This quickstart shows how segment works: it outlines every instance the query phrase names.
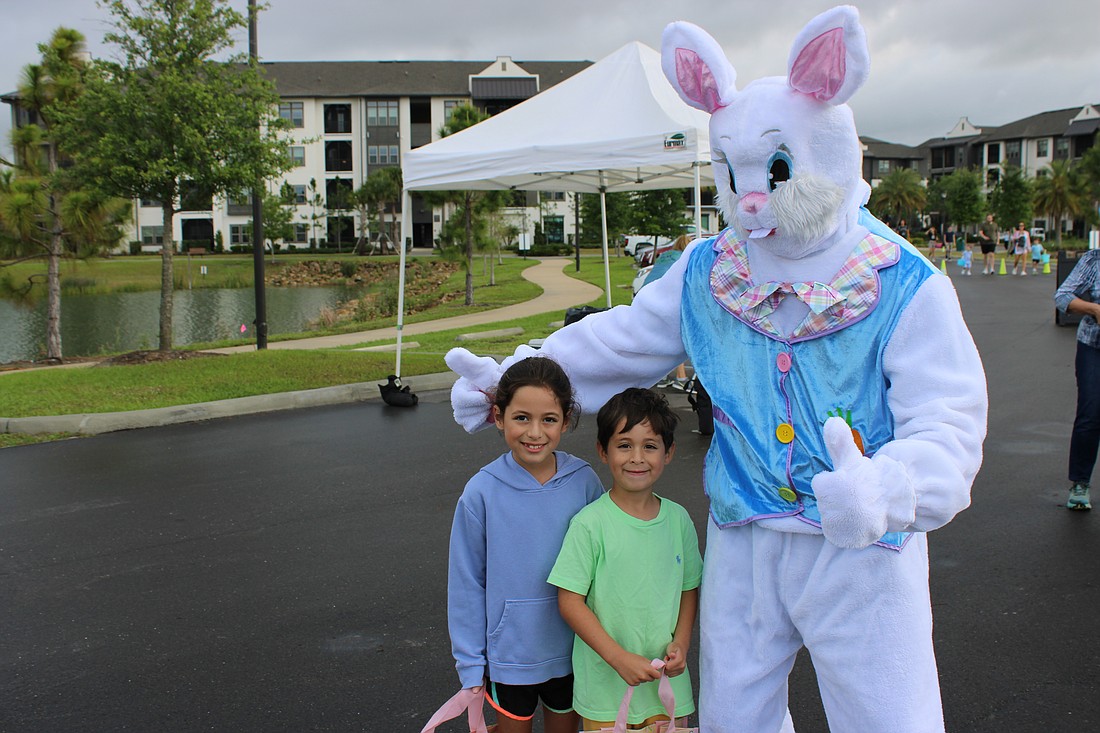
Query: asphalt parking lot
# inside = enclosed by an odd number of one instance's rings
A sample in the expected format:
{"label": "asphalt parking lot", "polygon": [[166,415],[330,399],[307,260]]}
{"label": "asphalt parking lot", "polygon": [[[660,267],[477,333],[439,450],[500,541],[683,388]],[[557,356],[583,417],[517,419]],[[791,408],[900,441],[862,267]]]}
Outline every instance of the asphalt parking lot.
{"label": "asphalt parking lot", "polygon": [[[0,450],[0,731],[417,731],[457,685],[449,652],[444,608],[447,540],[455,500],[469,475],[504,449],[492,430],[468,437],[451,421],[446,392],[431,391],[412,409],[391,408],[377,402],[322,407],[123,432]],[[935,633],[948,731],[1073,733],[1100,729],[1100,662],[1093,621],[1100,597],[1094,559],[1100,555],[1100,514],[1065,511],[1065,465],[1074,401],[1074,329],[1053,326],[1053,276],[959,276],[953,264],[950,272],[988,373],[991,408],[984,466],[975,483],[972,507],[929,538]],[[695,421],[681,395],[672,396],[683,417],[675,460],[662,481],[665,493],[685,505],[702,528],[707,510],[698,482],[707,439],[689,432]],[[791,678],[791,707],[799,733],[827,730],[811,668],[803,659]],[[586,418],[561,448],[593,460],[594,419]]]}

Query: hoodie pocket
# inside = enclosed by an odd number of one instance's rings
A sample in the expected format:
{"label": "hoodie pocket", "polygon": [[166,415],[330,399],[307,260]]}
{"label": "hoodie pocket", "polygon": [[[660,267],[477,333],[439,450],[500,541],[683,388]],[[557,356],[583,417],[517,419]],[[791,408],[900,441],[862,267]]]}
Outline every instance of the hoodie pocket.
{"label": "hoodie pocket", "polygon": [[507,600],[500,621],[489,637],[488,644],[489,658],[497,663],[522,665],[548,661],[547,652],[551,652],[553,657],[561,651],[553,651],[564,647],[564,654],[569,655],[571,647],[571,632],[558,611],[557,596],[539,599]]}

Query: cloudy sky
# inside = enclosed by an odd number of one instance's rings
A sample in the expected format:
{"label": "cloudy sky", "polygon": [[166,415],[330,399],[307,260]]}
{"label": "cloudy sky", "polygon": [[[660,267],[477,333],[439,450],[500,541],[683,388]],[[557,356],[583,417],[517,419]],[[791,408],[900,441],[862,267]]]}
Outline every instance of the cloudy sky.
{"label": "cloudy sky", "polygon": [[[259,51],[263,60],[492,60],[500,54],[521,60],[598,60],[634,39],[659,50],[661,29],[670,21],[684,19],[700,24],[720,42],[737,70],[739,87],[756,77],[783,74],[791,39],[811,17],[835,4],[826,0],[556,0],[541,2],[508,0],[268,0],[269,9],[260,16]],[[995,126],[1039,112],[1100,102],[1100,3],[1095,0],[1050,0],[1037,4],[1015,0],[868,0],[857,4],[869,41],[872,67],[869,81],[851,102],[861,134],[912,145],[948,132],[963,115],[978,125]],[[37,45],[61,24],[85,33],[93,55],[110,57],[114,50],[101,42],[110,17],[94,0],[4,1],[0,37],[0,92],[15,90],[21,67],[38,59]],[[6,151],[11,108],[0,107],[0,132]],[[232,0],[243,12],[248,0]],[[246,32],[239,48],[247,51]]]}

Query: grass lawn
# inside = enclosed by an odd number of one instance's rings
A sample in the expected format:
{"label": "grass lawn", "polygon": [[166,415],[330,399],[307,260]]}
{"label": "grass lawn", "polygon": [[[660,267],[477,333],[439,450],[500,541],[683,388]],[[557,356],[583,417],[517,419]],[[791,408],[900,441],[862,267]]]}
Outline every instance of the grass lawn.
{"label": "grass lawn", "polygon": [[[267,350],[258,352],[135,365],[25,371],[0,375],[0,416],[9,417],[122,411],[170,406],[360,382],[383,381],[394,369],[394,354],[340,350]],[[508,355],[520,344],[552,333],[551,323],[562,321],[564,313],[554,312],[506,322],[487,324],[477,330],[491,330],[514,326],[525,328],[522,336],[458,343],[454,338],[469,328],[415,336],[420,347],[402,352],[402,377],[447,371],[442,355],[459,344],[479,354]],[[475,280],[482,283],[474,292],[479,309],[493,308],[535,297],[539,290],[519,277],[519,272],[535,262],[508,256],[495,272],[498,285],[490,287],[475,262]],[[635,274],[631,258],[611,256],[613,305],[630,302],[630,282]],[[583,256],[580,273],[575,272],[573,261],[563,262],[566,273],[603,287],[604,271],[600,257]],[[0,434],[0,447],[55,439],[68,436],[26,436]],[[449,303],[428,313],[431,320],[469,311],[463,306]],[[463,289],[464,273],[458,272],[445,287]],[[589,305],[604,307],[603,295]],[[368,327],[384,326],[384,322],[371,322]]]}

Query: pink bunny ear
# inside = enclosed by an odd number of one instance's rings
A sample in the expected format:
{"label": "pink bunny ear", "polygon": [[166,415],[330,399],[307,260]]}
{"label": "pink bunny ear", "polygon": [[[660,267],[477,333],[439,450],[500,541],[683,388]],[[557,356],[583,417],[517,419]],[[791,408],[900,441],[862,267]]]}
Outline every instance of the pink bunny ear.
{"label": "pink bunny ear", "polygon": [[687,22],[675,22],[666,27],[662,37],[662,68],[666,77],[683,100],[692,107],[711,113],[728,105],[736,94],[736,72],[715,40],[699,27]]}
{"label": "pink bunny ear", "polygon": [[865,33],[858,19],[858,11],[852,6],[840,6],[824,12],[809,22],[795,39],[788,61],[788,82],[792,89],[832,105],[838,105],[847,102],[866,80],[869,70],[869,56]]}

